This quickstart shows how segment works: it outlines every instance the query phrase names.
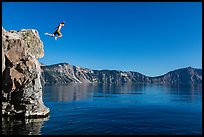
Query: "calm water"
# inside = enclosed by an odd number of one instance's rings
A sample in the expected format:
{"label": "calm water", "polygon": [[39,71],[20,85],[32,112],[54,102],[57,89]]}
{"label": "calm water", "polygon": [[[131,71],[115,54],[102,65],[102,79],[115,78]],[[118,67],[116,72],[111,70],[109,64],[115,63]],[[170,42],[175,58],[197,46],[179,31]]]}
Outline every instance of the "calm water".
{"label": "calm water", "polygon": [[2,118],[2,126],[3,134],[35,134],[48,135],[52,134],[56,135],[83,134],[106,134],[110,135],[114,134],[152,134],[173,135],[178,134],[187,135],[202,134],[202,85],[176,85],[172,86],[150,85],[134,85],[134,84],[115,86],[117,85],[95,85],[73,84],[71,85],[53,85],[44,87],[43,96],[45,105],[50,108],[51,112],[49,117],[45,119],[37,119],[23,120],[8,118]]}

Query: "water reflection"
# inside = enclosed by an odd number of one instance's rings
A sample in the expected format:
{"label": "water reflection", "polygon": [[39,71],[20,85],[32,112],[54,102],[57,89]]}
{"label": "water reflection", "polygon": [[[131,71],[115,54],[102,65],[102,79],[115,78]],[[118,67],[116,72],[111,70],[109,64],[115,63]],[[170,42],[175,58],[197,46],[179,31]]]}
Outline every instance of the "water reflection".
{"label": "water reflection", "polygon": [[175,99],[182,101],[192,101],[196,99],[196,97],[201,95],[202,93],[202,84],[196,85],[192,84],[186,85],[166,85],[144,84],[138,84],[128,83],[120,85],[112,84],[79,84],[75,83],[77,84],[66,84],[52,85],[44,87],[44,100],[50,102],[65,102],[76,101],[92,97],[116,97],[113,95],[124,94],[147,94],[144,96],[150,96],[155,95],[159,97],[165,96],[165,98],[171,98],[176,101]]}
{"label": "water reflection", "polygon": [[146,84],[137,84],[131,83],[128,83],[124,84],[100,84],[97,86],[97,90],[100,94],[100,92],[105,94],[109,93],[107,94],[129,94],[134,93],[132,94],[137,93],[135,94],[139,93],[138,94],[140,93],[144,93],[145,85]]}
{"label": "water reflection", "polygon": [[145,89],[145,85],[141,84],[132,84],[130,83],[122,85],[108,84],[80,84],[77,83],[73,84],[62,84],[45,86],[43,90],[44,90],[43,95],[44,93],[44,99],[45,101],[60,102],[65,102],[81,100],[87,98],[95,96],[108,97],[109,95],[120,94],[143,94]]}
{"label": "water reflection", "polygon": [[42,127],[44,123],[44,122],[49,120],[49,117],[45,118],[31,119],[25,119],[10,117],[2,117],[2,135],[38,135],[42,134],[40,132]]}
{"label": "water reflection", "polygon": [[[9,117],[2,118],[2,134],[7,135],[40,135],[43,131],[47,134],[54,130],[59,134],[58,130],[62,130],[68,128],[68,130],[64,130],[64,134],[68,132],[73,133],[72,130],[82,130],[88,125],[93,126],[95,130],[101,129],[102,124],[96,125],[97,122],[104,122],[108,125],[110,125],[109,120],[106,121],[102,119],[113,119],[117,116],[130,117],[135,118],[130,120],[124,119],[124,123],[111,121],[116,125],[121,125],[110,130],[116,130],[127,122],[126,126],[130,126],[132,120],[136,123],[142,121],[141,123],[147,123],[154,119],[156,116],[158,121],[162,121],[173,122],[172,125],[175,125],[173,119],[182,121],[181,118],[184,118],[183,126],[185,127],[186,123],[190,122],[199,121],[200,117],[199,116],[202,105],[201,101],[202,97],[202,84],[198,85],[164,85],[142,84],[136,84],[128,83],[123,85],[99,84],[68,84],[52,85],[43,87],[43,100],[51,108],[51,113],[50,118],[32,119],[17,119]],[[67,124],[69,120],[73,121],[78,120],[85,125],[75,124]],[[185,107],[189,110],[191,110],[181,115],[181,107],[179,106]],[[178,114],[178,119],[173,116],[174,114]],[[152,119],[148,114],[152,114],[154,118]],[[96,122],[92,122],[93,125],[90,124],[91,120],[95,120]],[[80,100],[86,100],[81,103]],[[193,103],[197,101],[197,105]],[[200,124],[196,125],[200,128]],[[131,126],[128,128],[132,130]],[[94,115],[96,119],[93,119]],[[121,118],[117,119],[121,121]],[[190,120],[187,122],[184,120]],[[64,124],[62,129],[62,123]],[[185,114],[187,118],[184,117]],[[147,126],[153,125],[151,124]]]}
{"label": "water reflection", "polygon": [[[94,91],[95,87],[95,85],[87,84],[81,84],[75,83],[77,84],[64,84],[52,85],[44,87],[44,93],[43,93],[45,98],[44,99],[45,101],[58,102],[65,102],[81,100],[81,99],[89,97],[92,92]],[[46,98],[47,97],[49,98]]]}
{"label": "water reflection", "polygon": [[179,84],[177,85],[168,85],[162,86],[163,90],[165,93],[166,94],[171,96],[171,100],[174,101],[180,101],[193,102],[197,100],[197,99],[201,99],[200,96],[202,96],[202,84]]}
{"label": "water reflection", "polygon": [[[133,84],[130,83],[122,85],[100,84],[89,84],[55,85],[44,88],[44,97],[46,97],[53,109],[49,123],[52,123],[41,131],[45,134],[61,134],[65,135],[70,134],[124,134],[152,134],[150,133],[159,134],[201,134],[201,109],[202,105],[201,101],[202,95],[202,85],[164,85],[142,84]],[[58,101],[54,103],[51,101]],[[53,128],[54,125],[57,129]],[[76,101],[78,100],[84,100],[82,101]]]}

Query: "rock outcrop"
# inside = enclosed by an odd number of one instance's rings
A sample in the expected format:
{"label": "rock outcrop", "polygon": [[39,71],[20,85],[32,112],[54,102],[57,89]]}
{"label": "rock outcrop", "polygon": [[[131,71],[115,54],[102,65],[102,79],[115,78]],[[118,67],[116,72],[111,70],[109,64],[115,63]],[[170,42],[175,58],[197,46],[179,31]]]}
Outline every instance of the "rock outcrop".
{"label": "rock outcrop", "polygon": [[40,78],[41,76],[41,71],[40,64],[37,59],[43,57],[44,55],[43,43],[42,42],[37,31],[33,29],[28,30],[24,29],[17,31],[7,31],[2,28],[2,115],[18,116],[31,117],[46,117],[49,113],[50,110],[44,104],[42,98],[42,87]]}
{"label": "rock outcrop", "polygon": [[42,83],[46,84],[63,83],[98,83],[109,84],[113,84],[134,83],[144,83],[165,84],[198,84],[202,83],[202,69],[197,69],[189,67],[176,70],[169,72],[166,74],[161,76],[153,77],[149,77],[137,72],[128,71],[108,70],[93,70],[76,66],[68,64],[69,63],[61,63],[59,64],[52,65],[46,66],[42,66],[42,78],[41,76]]}

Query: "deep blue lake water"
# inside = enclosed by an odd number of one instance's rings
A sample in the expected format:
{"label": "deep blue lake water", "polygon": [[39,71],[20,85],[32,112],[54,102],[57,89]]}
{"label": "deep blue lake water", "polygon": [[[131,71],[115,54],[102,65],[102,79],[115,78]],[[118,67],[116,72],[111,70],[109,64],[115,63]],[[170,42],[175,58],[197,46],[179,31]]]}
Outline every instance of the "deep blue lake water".
{"label": "deep blue lake water", "polygon": [[68,85],[57,85],[47,86],[43,88],[43,99],[46,106],[50,108],[51,112],[49,117],[45,119],[33,119],[22,121],[13,119],[3,118],[2,120],[3,134],[29,134],[52,135],[106,135],[142,134],[143,135],[202,135],[202,85],[137,85],[133,84],[121,85],[109,85],[77,84],[70,84]]}

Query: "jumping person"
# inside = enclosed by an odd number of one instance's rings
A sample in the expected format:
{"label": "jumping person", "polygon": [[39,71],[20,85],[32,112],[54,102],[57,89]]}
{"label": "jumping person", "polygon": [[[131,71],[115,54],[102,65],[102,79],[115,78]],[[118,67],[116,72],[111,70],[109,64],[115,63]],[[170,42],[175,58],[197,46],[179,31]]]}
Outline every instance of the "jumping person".
{"label": "jumping person", "polygon": [[[66,23],[62,22],[55,28],[57,28],[55,32],[52,34],[46,33],[44,34],[52,37],[54,37],[55,35],[55,40],[57,40],[57,38],[62,37],[62,35],[60,31],[62,26],[64,26],[64,24]],[[56,36],[57,34],[59,36]]]}

